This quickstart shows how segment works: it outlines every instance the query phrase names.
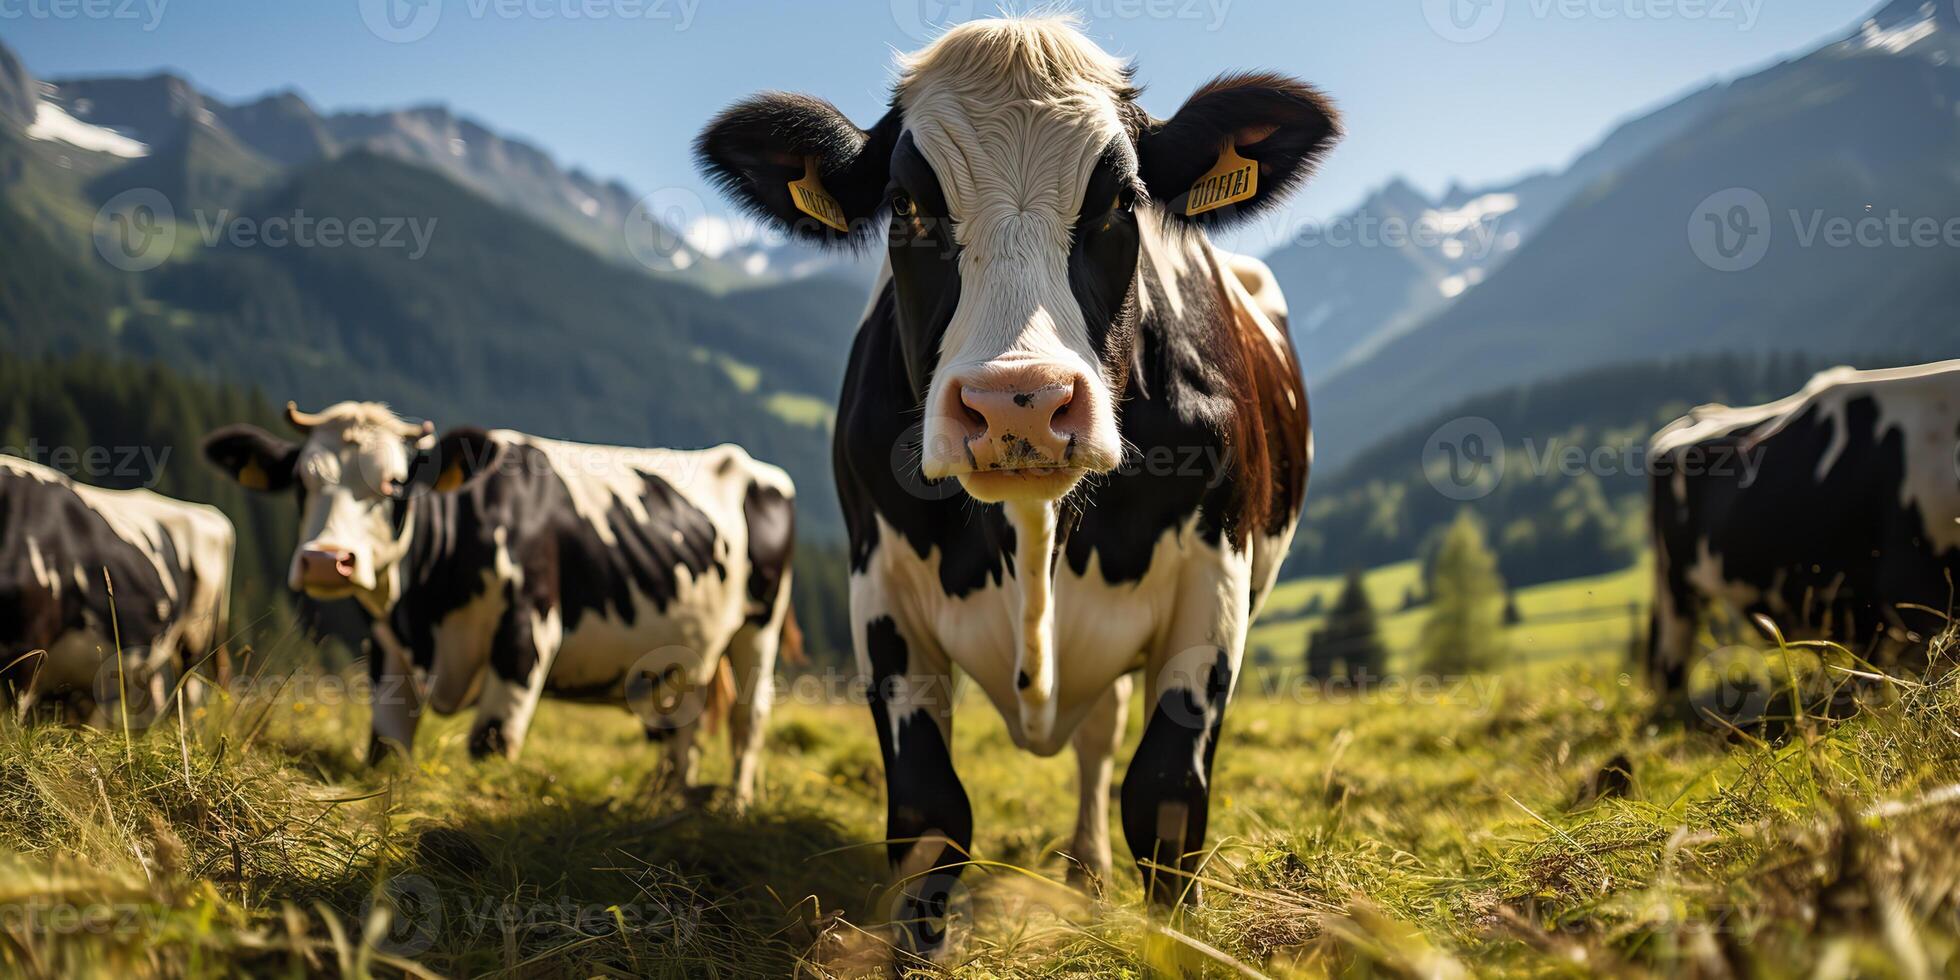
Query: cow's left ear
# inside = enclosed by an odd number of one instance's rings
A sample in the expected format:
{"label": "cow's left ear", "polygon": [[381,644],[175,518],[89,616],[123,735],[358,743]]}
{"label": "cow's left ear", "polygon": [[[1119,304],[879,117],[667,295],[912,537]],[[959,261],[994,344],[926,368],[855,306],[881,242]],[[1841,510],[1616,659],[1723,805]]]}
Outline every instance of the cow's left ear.
{"label": "cow's left ear", "polygon": [[1275,207],[1312,173],[1319,160],[1341,135],[1339,116],[1329,100],[1317,90],[1292,78],[1272,73],[1242,73],[1221,76],[1199,89],[1169,121],[1156,122],[1138,139],[1140,173],[1152,196],[1176,218],[1207,227],[1228,227]]}
{"label": "cow's left ear", "polygon": [[432,445],[417,451],[411,461],[410,485],[420,490],[446,493],[464,489],[495,469],[503,458],[504,446],[483,429],[465,426],[446,433]]}
{"label": "cow's left ear", "polygon": [[238,424],[219,429],[209,434],[202,443],[202,452],[206,459],[241,485],[252,490],[266,492],[282,491],[292,486],[297,476],[296,465],[300,452],[300,445],[277,437],[254,425]]}
{"label": "cow's left ear", "polygon": [[884,229],[873,222],[883,203],[900,117],[895,108],[869,130],[861,130],[829,102],[803,95],[770,91],[732,105],[712,120],[695,141],[695,157],[703,173],[743,209],[805,241],[836,245],[867,242]]}

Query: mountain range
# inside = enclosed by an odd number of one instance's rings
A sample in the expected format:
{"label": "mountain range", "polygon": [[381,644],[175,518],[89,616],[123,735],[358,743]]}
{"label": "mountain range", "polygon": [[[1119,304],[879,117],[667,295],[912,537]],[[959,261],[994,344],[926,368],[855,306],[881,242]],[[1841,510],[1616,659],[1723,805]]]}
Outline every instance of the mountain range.
{"label": "mountain range", "polygon": [[[315,406],[346,398],[375,398],[440,424],[504,426],[583,441],[687,447],[734,441],[790,470],[802,490],[804,526],[819,540],[840,533],[828,469],[827,425],[863,292],[838,280],[770,281],[694,252],[675,235],[671,266],[646,262],[615,226],[634,207],[632,191],[560,167],[542,152],[436,108],[365,114],[320,114],[291,93],[230,106],[171,75],[38,82],[0,46],[0,239],[11,255],[0,274],[0,337],[22,356],[94,349],[168,364],[193,375],[256,386],[273,400]],[[275,229],[302,216],[313,227],[407,229],[394,243],[289,245],[235,236],[232,229]],[[132,266],[118,235],[165,242]],[[125,213],[110,204],[131,191],[158,205]]]}
{"label": "mountain range", "polygon": [[[1380,210],[1447,209],[1455,200],[1503,194],[1512,208],[1496,219],[1505,248],[1482,268],[1481,280],[1439,300],[1427,291],[1463,271],[1419,250],[1309,248],[1311,255],[1275,254],[1271,261],[1293,308],[1296,334],[1317,383],[1311,389],[1321,462],[1337,468],[1391,433],[1471,395],[1629,360],[1720,352],[1755,354],[1794,349],[1827,358],[1881,350],[1925,361],[1960,354],[1960,242],[1838,247],[1815,232],[1826,224],[1888,218],[1943,224],[1960,216],[1960,17],[1953,4],[1897,0],[1878,9],[1840,40],[1737,80],[1701,90],[1623,126],[1566,170],[1500,188],[1458,192],[1433,205],[1405,188]],[[1747,217],[1762,253],[1746,268],[1733,268],[1690,236]],[[1344,275],[1376,284],[1372,295],[1333,281]]]}
{"label": "mountain range", "polygon": [[[29,349],[104,348],[261,385],[272,397],[315,402],[360,392],[423,414],[594,440],[686,445],[737,438],[789,467],[812,502],[812,530],[836,529],[822,434],[873,263],[762,241],[704,250],[638,213],[632,189],[558,164],[545,151],[435,105],[380,112],[321,112],[290,91],[236,104],[210,97],[175,75],[37,80],[0,44],[0,209],[0,238],[44,240],[51,257],[0,274],[0,332]],[[1435,197],[1394,179],[1337,222],[1266,256],[1287,295],[1310,386],[1322,471],[1331,472],[1387,438],[1471,397],[1631,360],[1799,349],[1819,358],[1873,352],[1925,360],[1960,353],[1957,247],[1834,247],[1811,233],[1820,221],[1960,216],[1960,15],[1951,4],[1894,0],[1821,49],[1686,96],[1621,124],[1567,166],[1488,186],[1454,187]],[[263,221],[301,211],[318,217],[417,216],[439,224],[425,257],[383,249],[273,249],[198,242],[204,215]],[[177,212],[176,247],[159,269],[137,273],[114,268],[98,255],[99,208],[131,189],[159,192]],[[1745,269],[1696,250],[1706,220],[1729,221],[1738,192],[1768,245]],[[1404,248],[1369,240],[1364,230],[1392,224],[1431,232]],[[656,230],[649,240],[628,236],[637,220]]]}

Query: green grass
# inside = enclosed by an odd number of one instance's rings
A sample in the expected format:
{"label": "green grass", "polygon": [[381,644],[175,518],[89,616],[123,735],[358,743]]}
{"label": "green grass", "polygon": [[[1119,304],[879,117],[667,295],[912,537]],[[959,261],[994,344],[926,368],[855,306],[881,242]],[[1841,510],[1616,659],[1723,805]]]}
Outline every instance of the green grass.
{"label": "green grass", "polygon": [[[1901,686],[1896,702],[1834,727],[1805,725],[1780,745],[1648,727],[1649,701],[1616,655],[1536,660],[1434,691],[1405,685],[1357,695],[1244,678],[1217,755],[1205,904],[1172,924],[1145,914],[1117,831],[1118,876],[1101,903],[1059,885],[1075,807],[1072,760],[1020,754],[983,700],[968,691],[956,725],[954,755],[976,810],[975,860],[955,924],[960,953],[945,969],[958,976],[1328,975],[1907,975],[1960,968],[1960,862],[1949,843],[1960,826],[1960,685]],[[655,752],[620,710],[547,703],[520,762],[468,762],[465,717],[425,720],[415,762],[363,767],[367,711],[329,675],[301,673],[279,690],[218,701],[181,729],[170,719],[140,733],[0,727],[0,973],[32,976],[298,974],[845,976],[886,969],[882,773],[868,712],[792,685],[772,725],[764,802],[741,814],[717,796],[692,807],[654,789]],[[1590,605],[1624,587],[1618,577],[1521,594],[1529,614]],[[1581,803],[1581,786],[1617,757],[1632,770],[1629,794]],[[727,756],[718,738],[702,765],[706,783],[726,778]]]}
{"label": "green grass", "polygon": [[[1544,664],[1570,663],[1626,651],[1636,634],[1646,628],[1644,618],[1636,620],[1628,606],[1643,606],[1651,589],[1651,565],[1644,559],[1639,565],[1615,573],[1524,588],[1515,592],[1522,622],[1506,630],[1507,643],[1515,660]],[[1262,616],[1249,635],[1248,650],[1278,666],[1297,667],[1302,663],[1310,633],[1322,624],[1322,615],[1303,615],[1309,603],[1318,597],[1320,609],[1331,607],[1342,585],[1340,577],[1317,577],[1292,580],[1277,587]],[[1421,570],[1416,561],[1406,561],[1365,572],[1364,584],[1377,611],[1383,638],[1391,653],[1389,670],[1403,672],[1414,669],[1410,657],[1428,610],[1423,606],[1404,609],[1405,598],[1411,589],[1419,590]]]}

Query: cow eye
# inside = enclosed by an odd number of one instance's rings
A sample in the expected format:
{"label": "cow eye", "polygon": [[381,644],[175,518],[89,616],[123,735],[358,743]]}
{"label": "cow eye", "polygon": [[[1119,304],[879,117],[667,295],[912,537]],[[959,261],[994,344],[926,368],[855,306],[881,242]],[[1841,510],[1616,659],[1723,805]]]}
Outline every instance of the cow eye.
{"label": "cow eye", "polygon": [[895,191],[891,198],[891,208],[894,215],[900,218],[909,219],[915,216],[917,212],[916,204],[909,194],[902,191]]}

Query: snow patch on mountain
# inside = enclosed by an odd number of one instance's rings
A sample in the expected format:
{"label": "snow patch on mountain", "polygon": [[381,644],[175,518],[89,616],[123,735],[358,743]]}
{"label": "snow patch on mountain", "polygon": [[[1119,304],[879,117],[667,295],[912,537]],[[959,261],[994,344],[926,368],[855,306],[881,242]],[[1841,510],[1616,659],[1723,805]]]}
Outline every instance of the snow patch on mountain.
{"label": "snow patch on mountain", "polygon": [[82,149],[130,159],[140,158],[149,155],[148,145],[107,128],[91,124],[74,117],[58,105],[43,101],[38,104],[35,120],[24,132],[29,138],[42,141],[58,141]]}

